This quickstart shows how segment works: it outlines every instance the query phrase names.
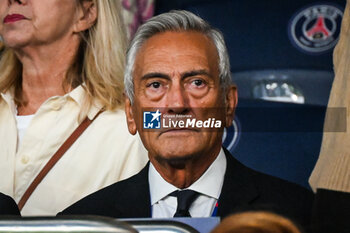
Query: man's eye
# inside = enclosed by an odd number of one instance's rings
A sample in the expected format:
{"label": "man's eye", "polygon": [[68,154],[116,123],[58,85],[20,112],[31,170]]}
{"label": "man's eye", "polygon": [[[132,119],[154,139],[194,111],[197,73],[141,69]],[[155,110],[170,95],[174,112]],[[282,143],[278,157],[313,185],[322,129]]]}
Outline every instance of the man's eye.
{"label": "man's eye", "polygon": [[147,87],[158,88],[161,86],[160,82],[153,82],[149,84],[148,83]]}
{"label": "man's eye", "polygon": [[203,80],[196,79],[198,80],[194,80],[193,83],[193,84],[197,86],[201,86],[205,83],[204,82]]}

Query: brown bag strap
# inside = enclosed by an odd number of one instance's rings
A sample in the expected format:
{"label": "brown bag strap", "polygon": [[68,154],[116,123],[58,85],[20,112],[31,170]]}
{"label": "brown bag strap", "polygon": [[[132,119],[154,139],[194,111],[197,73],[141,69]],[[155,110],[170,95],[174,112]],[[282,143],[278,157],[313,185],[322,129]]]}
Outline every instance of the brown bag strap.
{"label": "brown bag strap", "polygon": [[65,153],[71,146],[88,127],[98,116],[99,114],[103,112],[103,110],[100,110],[91,121],[87,116],[82,122],[69,137],[61,146],[46,164],[27,189],[18,204],[19,210],[22,210],[23,207],[29,198],[36,188],[52,168],[57,162],[60,158],[62,158]]}

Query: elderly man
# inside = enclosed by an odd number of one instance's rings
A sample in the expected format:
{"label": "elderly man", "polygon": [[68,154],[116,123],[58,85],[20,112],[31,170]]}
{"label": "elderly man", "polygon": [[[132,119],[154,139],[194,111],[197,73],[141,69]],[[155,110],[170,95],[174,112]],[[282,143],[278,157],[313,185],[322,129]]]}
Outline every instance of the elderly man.
{"label": "elderly man", "polygon": [[[194,217],[225,216],[236,211],[258,209],[270,210],[293,218],[304,224],[307,222],[313,196],[306,190],[296,185],[249,169],[233,158],[229,152],[222,147],[223,126],[229,126],[232,122],[237,99],[236,87],[231,84],[230,67],[226,47],[221,33],[211,27],[208,23],[191,13],[184,11],[173,11],[153,18],[140,27],[133,40],[128,51],[125,79],[126,93],[126,111],[129,130],[133,135],[138,131],[147,150],[150,162],[140,173],[128,179],[105,188],[87,197],[65,210],[62,214],[94,214],[121,218],[144,217],[165,217],[190,216]],[[151,114],[149,120],[147,114]]]}

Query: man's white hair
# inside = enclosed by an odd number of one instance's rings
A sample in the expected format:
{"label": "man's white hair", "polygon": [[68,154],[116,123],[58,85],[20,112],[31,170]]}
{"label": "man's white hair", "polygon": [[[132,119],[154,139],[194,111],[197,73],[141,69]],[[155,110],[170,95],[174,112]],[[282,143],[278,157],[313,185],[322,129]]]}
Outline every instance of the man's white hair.
{"label": "man's white hair", "polygon": [[140,48],[149,38],[159,33],[170,31],[193,31],[201,33],[211,39],[215,45],[218,53],[219,59],[218,63],[219,69],[220,85],[225,93],[227,88],[231,83],[231,79],[230,64],[227,50],[222,33],[218,30],[213,28],[204,20],[192,13],[184,10],[174,10],[167,13],[161,14],[152,18],[142,25],[139,28],[129,46],[127,53],[125,74],[124,75],[125,93],[133,104],[134,93],[133,74],[135,59]]}

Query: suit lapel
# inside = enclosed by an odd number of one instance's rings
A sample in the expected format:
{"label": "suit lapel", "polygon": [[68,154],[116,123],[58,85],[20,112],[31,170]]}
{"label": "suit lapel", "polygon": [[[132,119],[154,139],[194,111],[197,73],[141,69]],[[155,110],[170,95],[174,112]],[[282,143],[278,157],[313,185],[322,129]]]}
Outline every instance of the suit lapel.
{"label": "suit lapel", "polygon": [[223,186],[219,200],[218,216],[223,217],[228,215],[238,209],[248,205],[255,199],[259,196],[258,190],[255,187],[252,175],[248,171],[246,167],[245,167],[239,162],[224,148],[225,153],[227,161],[227,166]]}
{"label": "suit lapel", "polygon": [[148,164],[136,175],[130,179],[127,183],[127,187],[125,187],[125,192],[122,194],[124,198],[115,198],[121,200],[120,202],[116,203],[115,208],[117,215],[123,218],[134,218],[147,217],[151,217],[151,211],[150,196],[148,180],[149,161]]}

